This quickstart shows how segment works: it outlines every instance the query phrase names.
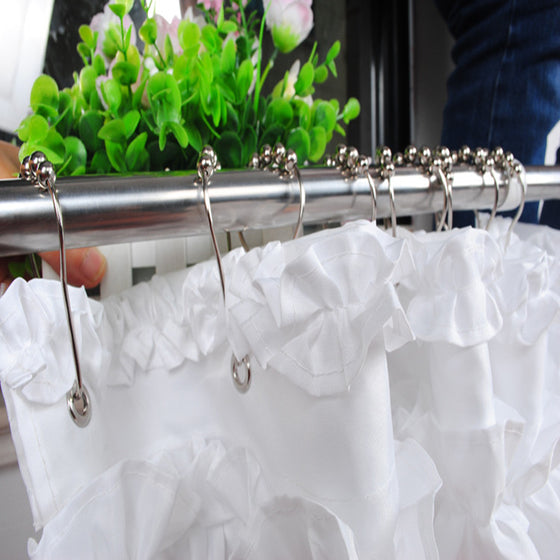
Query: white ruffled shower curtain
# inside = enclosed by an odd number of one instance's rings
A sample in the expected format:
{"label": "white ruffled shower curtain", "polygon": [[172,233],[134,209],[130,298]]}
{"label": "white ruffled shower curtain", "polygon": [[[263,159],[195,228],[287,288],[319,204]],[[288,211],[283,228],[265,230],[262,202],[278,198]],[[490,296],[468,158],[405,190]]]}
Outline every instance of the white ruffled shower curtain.
{"label": "white ruffled shower curtain", "polygon": [[[28,543],[31,558],[300,560],[557,558],[560,541],[560,281],[560,233],[539,227],[505,244],[509,220],[496,220],[489,232],[469,228],[440,233],[410,233],[401,229],[395,239],[369,222],[357,222],[284,243],[274,242],[247,252],[236,250],[224,258],[227,297],[224,309],[215,259],[159,278],[99,302],[88,299],[82,290],[72,289],[71,298],[83,375],[92,400],[92,422],[83,430],[72,424],[64,399],[75,378],[59,284],[48,280],[16,281],[0,300],[0,375],[18,458],[41,540]],[[231,378],[231,354],[251,356],[253,382],[247,394],[237,392]]]}

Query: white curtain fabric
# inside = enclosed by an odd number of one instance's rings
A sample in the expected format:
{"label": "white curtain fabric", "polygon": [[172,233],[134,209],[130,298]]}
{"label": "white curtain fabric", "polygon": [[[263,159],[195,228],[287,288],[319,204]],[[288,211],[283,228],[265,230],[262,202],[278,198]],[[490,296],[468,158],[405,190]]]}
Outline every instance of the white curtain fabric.
{"label": "white curtain fabric", "polygon": [[[83,375],[92,400],[92,422],[83,430],[72,424],[64,400],[75,378],[59,284],[51,281],[15,281],[0,301],[0,374],[12,430],[40,541],[28,543],[30,558],[239,559],[510,559],[557,558],[560,532],[560,294],[559,233],[540,227],[506,243],[508,220],[497,220],[489,232],[469,228],[442,233],[410,233],[402,229],[395,239],[368,222],[357,222],[285,243],[273,243],[245,254],[237,250],[224,257],[227,296],[224,308],[215,260],[150,281],[101,302],[89,300],[82,290],[72,289],[71,297]],[[253,381],[247,394],[237,392],[231,378],[231,355],[250,355]]]}

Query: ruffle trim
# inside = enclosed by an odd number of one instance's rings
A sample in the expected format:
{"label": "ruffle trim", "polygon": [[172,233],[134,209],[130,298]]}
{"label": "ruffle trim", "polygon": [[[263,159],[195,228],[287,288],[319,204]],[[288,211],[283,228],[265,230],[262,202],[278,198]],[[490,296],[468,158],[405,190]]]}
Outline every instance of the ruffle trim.
{"label": "ruffle trim", "polygon": [[[288,558],[358,560],[360,556],[352,529],[330,509],[304,496],[291,496],[274,491],[271,480],[266,480],[256,459],[245,448],[228,446],[221,441],[195,438],[183,446],[163,452],[147,461],[129,460],[116,464],[74,497],[44,528],[40,542],[28,541],[29,558],[66,558],[69,551],[79,550],[82,559],[119,558],[229,558],[237,560],[283,559]],[[403,538],[411,539],[416,558],[433,558],[437,553],[435,542],[420,525],[423,513],[432,509],[440,481],[434,466],[421,448],[412,443],[398,444],[396,459],[401,480],[406,480],[407,499],[401,506],[403,515],[399,517],[397,550],[407,546]],[[377,540],[392,548],[393,535],[391,531]],[[363,551],[362,557],[369,557],[373,551]]]}
{"label": "ruffle trim", "polygon": [[[88,300],[83,290],[70,288],[82,374],[97,385],[130,385],[136,376],[156,370],[175,371],[185,360],[198,361],[228,341],[238,357],[251,354],[265,367],[271,367],[311,394],[319,396],[345,391],[359,371],[370,343],[382,330],[389,346],[395,347],[413,338],[393,286],[411,263],[402,242],[388,236],[366,221],[283,244],[273,243],[245,254],[240,249],[229,253],[223,260],[227,290],[227,315],[224,307],[216,262],[211,260],[182,271],[153,279],[100,302]],[[4,320],[0,333],[0,379],[11,387],[19,389],[30,401],[51,403],[63,397],[74,381],[73,364],[67,360],[69,353],[60,347],[69,341],[58,282],[17,280],[0,300],[0,315]],[[340,345],[324,344],[334,332],[339,333]]]}
{"label": "ruffle trim", "polygon": [[[334,230],[327,230],[286,243],[273,243],[245,254],[240,249],[227,254],[223,260],[227,291],[225,312],[216,263],[213,259],[184,271],[152,279],[100,303],[88,299],[83,289],[70,289],[82,374],[93,385],[130,385],[136,376],[155,370],[174,371],[186,361],[197,361],[228,342],[239,359],[248,353],[264,368],[272,368],[312,395],[330,395],[346,391],[358,373],[372,341],[382,334],[386,351],[392,351],[414,338],[468,346],[491,340],[501,329],[507,316],[521,342],[529,344],[537,339],[557,317],[560,306],[556,261],[534,246],[516,241],[504,256],[500,245],[488,232],[468,228],[428,234],[402,232],[396,240],[368,222],[354,222]],[[59,282],[16,280],[0,300],[0,379],[33,402],[53,403],[64,396],[74,381],[74,368],[67,350],[69,340]]]}
{"label": "ruffle trim", "polygon": [[414,272],[400,281],[399,296],[411,328],[417,339],[431,342],[442,341],[465,347],[487,342],[499,333],[506,322],[514,327],[519,343],[533,344],[553,321],[560,310],[560,299],[558,295],[558,279],[554,274],[555,263],[546,252],[530,243],[520,242],[514,235],[510,245],[504,253],[503,243],[510,221],[503,219],[498,221],[503,231],[498,235],[478,229],[464,228],[442,233],[412,233],[402,230],[401,235],[405,240],[414,259]]}

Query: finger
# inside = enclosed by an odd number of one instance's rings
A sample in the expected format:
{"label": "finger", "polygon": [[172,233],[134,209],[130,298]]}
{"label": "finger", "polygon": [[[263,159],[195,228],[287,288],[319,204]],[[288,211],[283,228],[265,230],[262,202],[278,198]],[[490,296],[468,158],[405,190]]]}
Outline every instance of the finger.
{"label": "finger", "polygon": [[14,178],[18,174],[20,166],[18,156],[19,151],[18,147],[4,141],[0,141],[0,178]]}
{"label": "finger", "polygon": [[[107,265],[106,260],[102,253],[96,248],[85,248],[81,249],[71,249],[66,252],[66,261],[68,282],[75,286],[83,286],[86,288],[92,288],[98,285],[102,279],[106,271]],[[58,272],[60,268],[60,257],[58,251],[40,253],[40,255],[54,270]]]}

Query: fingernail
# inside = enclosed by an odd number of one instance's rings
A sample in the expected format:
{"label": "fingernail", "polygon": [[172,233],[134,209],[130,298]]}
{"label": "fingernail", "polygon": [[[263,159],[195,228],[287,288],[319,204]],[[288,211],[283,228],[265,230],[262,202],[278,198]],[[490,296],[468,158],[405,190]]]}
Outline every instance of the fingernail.
{"label": "fingernail", "polygon": [[98,283],[102,278],[106,269],[106,260],[103,254],[97,248],[91,248],[85,253],[84,258],[80,266],[80,270],[83,275],[92,282]]}

